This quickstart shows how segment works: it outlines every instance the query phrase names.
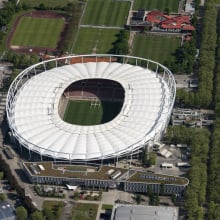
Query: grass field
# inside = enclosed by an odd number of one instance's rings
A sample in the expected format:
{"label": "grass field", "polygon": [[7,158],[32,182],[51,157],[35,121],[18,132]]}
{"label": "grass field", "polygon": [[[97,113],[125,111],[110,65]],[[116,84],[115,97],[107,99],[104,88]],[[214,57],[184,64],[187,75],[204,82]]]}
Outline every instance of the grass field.
{"label": "grass field", "polygon": [[64,204],[62,201],[44,201],[43,205],[43,209],[49,210],[53,213],[55,218],[53,219],[55,220],[59,220],[61,216],[63,210]]}
{"label": "grass field", "polygon": [[107,210],[105,209],[109,210],[112,210],[113,209],[113,205],[109,204],[102,204],[102,210]]}
{"label": "grass field", "polygon": [[27,46],[51,48],[56,48],[58,42],[60,37],[60,34],[64,27],[64,21],[62,18],[58,19],[41,18],[31,17],[22,17],[14,33],[11,41],[11,45],[22,46]]}
{"label": "grass field", "polygon": [[145,35],[147,34],[137,34],[134,39],[134,43],[132,53],[132,55],[150,59],[156,61],[157,61],[163,64],[164,62],[165,61],[174,60],[174,56],[171,54],[175,52],[175,51],[178,46],[180,46],[180,38],[173,37],[167,36]]}
{"label": "grass field", "polygon": [[[69,3],[70,3],[70,0],[20,0],[20,4],[25,4],[32,7],[39,6],[40,4],[44,4],[45,7],[50,7],[65,6]],[[72,0],[75,1],[77,0]]]}
{"label": "grass field", "polygon": [[68,123],[82,125],[96,125],[101,123],[105,123],[109,121],[115,117],[119,112],[122,106],[122,103],[114,102],[116,103],[108,102],[100,102],[98,101],[96,106],[94,105],[90,105],[94,102],[90,101],[81,101],[69,100],[64,116],[63,120]]}
{"label": "grass field", "polygon": [[130,7],[130,2],[128,1],[122,1],[102,0],[88,0],[88,1],[84,15],[82,20],[82,24],[91,25],[98,25],[115,26],[119,26],[123,27],[126,23]]}
{"label": "grass field", "polygon": [[76,204],[73,208],[72,215],[72,220],[95,220],[96,218],[97,213],[98,209],[98,204],[93,204],[89,203],[85,204],[80,203]]}
{"label": "grass field", "polygon": [[109,52],[113,47],[113,43],[117,40],[117,36],[115,35],[119,34],[119,30],[106,29],[88,28],[80,28],[80,30],[73,51],[74,54],[86,54],[95,53],[99,54],[104,53],[109,53]]}
{"label": "grass field", "polygon": [[150,10],[155,10],[155,9],[163,11],[165,8],[169,8],[170,12],[178,12],[178,10],[179,0],[136,0],[134,1],[133,10],[144,9],[149,11]]}

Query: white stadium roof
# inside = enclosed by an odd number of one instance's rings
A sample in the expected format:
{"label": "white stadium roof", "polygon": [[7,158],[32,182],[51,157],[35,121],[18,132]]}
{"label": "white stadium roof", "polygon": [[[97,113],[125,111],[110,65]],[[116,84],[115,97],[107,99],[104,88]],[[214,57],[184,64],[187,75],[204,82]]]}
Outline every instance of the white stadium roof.
{"label": "white stadium roof", "polygon": [[[19,142],[27,148],[38,153],[60,159],[74,160],[78,159],[83,160],[88,160],[118,156],[122,155],[135,150],[141,147],[147,142],[151,140],[165,128],[169,116],[172,103],[171,96],[171,91],[164,79],[154,72],[148,69],[133,65],[114,62],[90,62],[86,63],[77,63],[63,66],[44,71],[28,79],[17,91],[12,98],[8,95],[7,115],[12,132]],[[59,101],[65,89],[71,84],[76,81],[86,79],[109,79],[119,82],[125,90],[124,104],[119,114],[111,121],[104,124],[89,126],[72,125],[63,121],[58,114]]]}

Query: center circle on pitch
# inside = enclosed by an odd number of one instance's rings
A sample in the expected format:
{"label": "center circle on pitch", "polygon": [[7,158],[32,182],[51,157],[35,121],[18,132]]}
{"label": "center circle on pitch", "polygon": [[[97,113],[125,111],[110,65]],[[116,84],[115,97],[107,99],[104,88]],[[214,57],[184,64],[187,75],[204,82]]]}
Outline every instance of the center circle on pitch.
{"label": "center circle on pitch", "polygon": [[64,92],[60,100],[59,105],[59,114],[63,121],[72,124],[84,126],[104,124],[114,119],[120,112],[124,102],[125,92],[121,84],[113,80],[93,78],[91,79],[85,79],[76,81],[67,87]]}

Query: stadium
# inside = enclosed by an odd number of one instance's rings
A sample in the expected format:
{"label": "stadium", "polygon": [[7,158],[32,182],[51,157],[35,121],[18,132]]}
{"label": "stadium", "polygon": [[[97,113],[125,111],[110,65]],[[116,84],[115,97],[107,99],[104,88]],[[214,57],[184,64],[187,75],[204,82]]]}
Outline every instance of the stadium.
{"label": "stadium", "polygon": [[150,60],[137,57],[118,55],[94,54],[92,55],[75,55],[51,59],[33,65],[21,72],[15,79],[9,89],[6,106],[7,117],[12,136],[20,146],[28,149],[30,154],[34,152],[40,155],[42,160],[44,156],[59,160],[78,161],[85,161],[104,160],[110,158],[117,158],[134,154],[148,144],[160,140],[169,121],[175,98],[176,90],[175,80],[172,74],[165,66]]}

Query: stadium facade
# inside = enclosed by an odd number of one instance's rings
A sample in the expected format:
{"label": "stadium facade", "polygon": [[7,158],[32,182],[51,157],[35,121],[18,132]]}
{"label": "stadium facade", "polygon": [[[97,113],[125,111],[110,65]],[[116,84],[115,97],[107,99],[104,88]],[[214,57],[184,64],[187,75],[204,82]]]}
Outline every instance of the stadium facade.
{"label": "stadium facade", "polygon": [[[117,158],[127,155],[132,155],[152,141],[158,141],[161,137],[169,121],[175,98],[176,90],[175,80],[171,72],[164,66],[156,62],[138,57],[118,55],[94,54],[96,55],[74,55],[47,60],[31,66],[20,73],[15,79],[11,85],[8,93],[6,107],[7,118],[12,135],[19,145],[28,149],[30,153],[33,151],[43,156],[47,156],[58,160],[81,161],[103,160],[110,158]],[[63,121],[60,115],[63,94],[70,85],[81,80],[90,80],[88,79],[107,80],[115,81],[120,84],[124,91],[123,104],[121,110],[117,116],[107,123],[89,126],[70,124]],[[83,86],[78,93],[82,94]],[[100,94],[93,95],[98,99]]]}

